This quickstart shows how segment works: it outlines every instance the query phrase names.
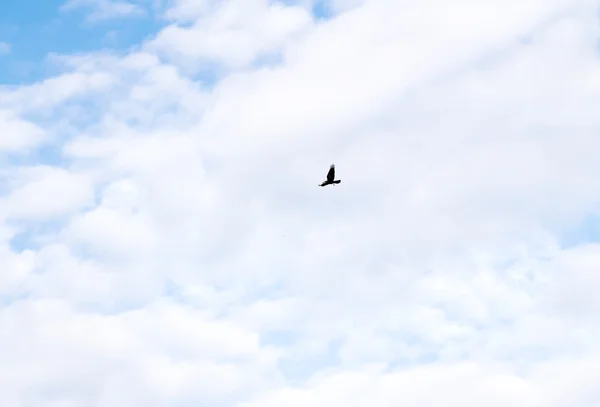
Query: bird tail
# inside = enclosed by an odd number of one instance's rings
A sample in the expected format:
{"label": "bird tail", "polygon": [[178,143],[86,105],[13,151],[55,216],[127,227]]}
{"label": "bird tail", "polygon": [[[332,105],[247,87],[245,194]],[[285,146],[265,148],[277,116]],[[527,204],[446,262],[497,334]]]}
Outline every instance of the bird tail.
{"label": "bird tail", "polygon": [[341,180],[334,180],[333,183],[337,184],[341,183]]}

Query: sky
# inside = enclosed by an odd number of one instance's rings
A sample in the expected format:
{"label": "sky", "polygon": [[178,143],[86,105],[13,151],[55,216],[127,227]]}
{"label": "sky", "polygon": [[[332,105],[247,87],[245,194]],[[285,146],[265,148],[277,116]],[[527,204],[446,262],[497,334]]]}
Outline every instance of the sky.
{"label": "sky", "polygon": [[[0,401],[2,407],[374,407],[481,407],[595,407],[600,405],[600,296],[600,115],[600,2],[589,0],[284,0],[51,0],[43,2],[5,0],[0,3]],[[342,184],[319,188],[332,163]]]}

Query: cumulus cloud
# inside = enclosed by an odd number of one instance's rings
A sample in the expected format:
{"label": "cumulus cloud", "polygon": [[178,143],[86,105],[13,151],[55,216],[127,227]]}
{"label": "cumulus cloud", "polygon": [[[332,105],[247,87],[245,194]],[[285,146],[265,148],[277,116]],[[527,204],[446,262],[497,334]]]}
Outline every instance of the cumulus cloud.
{"label": "cumulus cloud", "polygon": [[0,150],[11,151],[19,150],[30,147],[40,143],[43,139],[44,135],[44,130],[39,126],[20,117],[12,111],[7,109],[0,109]]}
{"label": "cumulus cloud", "polygon": [[44,219],[49,217],[60,216],[70,213],[92,203],[94,190],[91,183],[85,176],[54,167],[32,167],[24,169],[13,175],[14,179],[11,183],[11,193],[3,203],[5,215],[9,218],[36,220]]}
{"label": "cumulus cloud", "polygon": [[[130,51],[51,56],[60,73],[35,83],[0,90],[0,148],[17,157],[5,165],[0,203],[0,259],[7,267],[0,277],[0,386],[0,405],[184,406],[201,404],[238,407],[301,406],[494,406],[585,407],[600,403],[597,383],[600,335],[596,314],[600,250],[595,237],[564,244],[584,222],[597,217],[600,197],[599,78],[597,5],[576,0],[485,2],[432,0],[424,2],[377,0],[331,2],[333,17],[319,21],[310,14],[311,2],[225,1],[178,0],[167,4],[168,25]],[[335,162],[341,185],[318,188],[330,164]],[[205,69],[217,69],[214,82],[197,77]],[[53,160],[45,156],[42,146],[50,144],[57,152]]]}
{"label": "cumulus cloud", "polygon": [[[249,0],[241,2],[229,1],[216,2],[202,1],[180,1],[166,12],[166,16],[176,21],[162,30],[147,46],[151,49],[157,50],[176,61],[194,65],[211,63],[221,65],[227,68],[243,68],[254,62],[259,58],[281,52],[286,43],[290,42],[311,25],[311,16],[305,8],[298,6],[285,6],[279,3],[266,0]],[[186,22],[193,19],[192,26],[181,26],[179,22]]]}

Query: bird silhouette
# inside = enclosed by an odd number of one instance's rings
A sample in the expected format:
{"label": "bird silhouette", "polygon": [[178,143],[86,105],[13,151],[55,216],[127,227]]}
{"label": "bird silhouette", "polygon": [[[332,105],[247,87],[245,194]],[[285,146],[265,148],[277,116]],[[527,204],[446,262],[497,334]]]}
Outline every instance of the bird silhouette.
{"label": "bird silhouette", "polygon": [[335,176],[335,166],[336,165],[332,164],[327,174],[327,179],[322,183],[319,186],[323,187],[332,184],[338,184],[342,181],[340,180],[334,180]]}

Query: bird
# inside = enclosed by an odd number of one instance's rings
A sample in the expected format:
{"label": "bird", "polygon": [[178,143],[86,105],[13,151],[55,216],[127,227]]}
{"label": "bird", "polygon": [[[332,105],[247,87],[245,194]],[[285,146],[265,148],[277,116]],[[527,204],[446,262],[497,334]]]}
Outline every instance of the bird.
{"label": "bird", "polygon": [[327,174],[327,179],[319,185],[319,186],[323,187],[332,184],[338,184],[342,181],[340,180],[334,180],[335,174],[335,166],[336,165],[332,164]]}

